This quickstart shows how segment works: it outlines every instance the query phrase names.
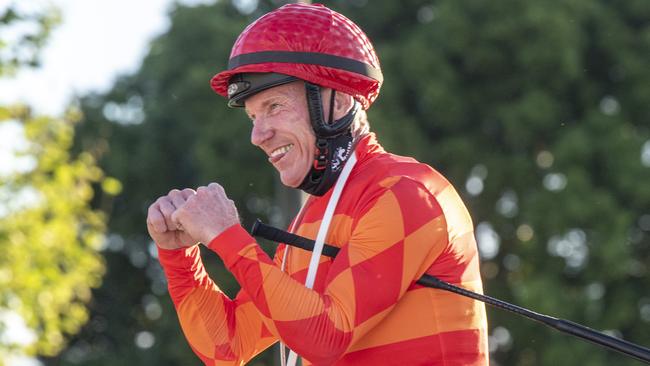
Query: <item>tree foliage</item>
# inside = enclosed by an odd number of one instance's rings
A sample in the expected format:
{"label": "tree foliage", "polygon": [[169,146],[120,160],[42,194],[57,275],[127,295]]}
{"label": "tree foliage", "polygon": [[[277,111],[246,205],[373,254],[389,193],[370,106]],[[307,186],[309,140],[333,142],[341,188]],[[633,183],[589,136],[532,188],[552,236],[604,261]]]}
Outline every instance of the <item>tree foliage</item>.
{"label": "tree foliage", "polygon": [[[105,188],[114,194],[118,193],[119,183],[115,180],[104,176],[91,154],[85,153],[71,155],[75,123],[81,116],[72,109],[62,118],[34,115],[27,106],[0,106],[0,127],[5,132],[13,125],[24,136],[12,142],[9,150],[19,149],[14,157],[15,168],[11,170],[3,169],[0,177],[0,364],[14,355],[28,354],[55,355],[63,348],[67,339],[81,328],[88,318],[87,304],[91,297],[91,288],[99,286],[104,269],[102,258],[99,253],[105,227],[104,213],[89,208],[94,191],[92,184],[103,183]],[[0,17],[0,30],[3,37],[0,41],[0,77],[9,77],[19,68],[37,65],[39,51],[58,17],[56,11],[49,9],[33,13],[24,13],[18,5],[5,7]],[[24,330],[9,325],[17,318],[25,323]],[[9,39],[8,34],[13,34],[15,39]]]}
{"label": "tree foliage", "polygon": [[[89,209],[89,202],[93,194],[91,184],[102,179],[102,173],[88,153],[72,159],[68,152],[72,142],[73,128],[71,120],[32,116],[25,108],[0,108],[0,124],[10,120],[17,121],[23,126],[30,147],[24,152],[34,164],[33,168],[0,177],[1,196],[0,204],[4,209],[0,218],[0,245],[2,252],[0,259],[0,308],[19,313],[36,336],[35,344],[26,344],[28,353],[54,355],[63,347],[66,337],[77,332],[87,319],[86,303],[91,299],[91,288],[100,285],[104,265],[98,251],[103,241],[104,222],[102,213]],[[0,343],[0,356],[18,345]],[[5,338],[11,340],[11,334]]]}
{"label": "tree foliage", "polygon": [[[650,260],[650,192],[646,187],[650,177],[650,70],[650,8],[644,0],[500,1],[413,0],[391,1],[325,1],[358,23],[370,36],[378,51],[386,79],[380,97],[369,112],[371,125],[389,151],[414,156],[443,172],[463,194],[477,225],[487,293],[530,308],[590,325],[647,345],[650,334],[649,264]],[[108,269],[104,285],[96,293],[91,322],[68,350],[52,364],[199,364],[184,340],[164,288],[164,280],[144,228],[146,206],[169,189],[220,181],[236,202],[246,224],[258,215],[270,220],[281,214],[271,202],[276,178],[262,155],[248,144],[250,126],[241,112],[225,109],[225,103],[208,89],[209,76],[224,68],[235,36],[253,19],[281,3],[260,1],[253,10],[222,1],[198,7],[178,6],[170,13],[172,28],[154,41],[138,73],[121,78],[109,93],[83,98],[84,123],[77,125],[76,147],[101,154],[100,167],[124,182],[124,190],[110,209]],[[577,359],[588,365],[632,365],[633,361],[496,310],[489,310],[490,344],[494,365],[535,365],[568,364]],[[212,276],[232,295],[237,287],[214,256],[208,256]],[[255,362],[272,363],[266,354]]]}
{"label": "tree foliage", "polygon": [[48,38],[51,31],[60,21],[60,15],[58,9],[51,7],[35,10],[14,1],[0,9],[0,29],[6,30],[12,27],[12,32],[4,33],[0,40],[0,77],[14,74],[20,67],[29,66],[37,66],[39,61],[39,53]]}

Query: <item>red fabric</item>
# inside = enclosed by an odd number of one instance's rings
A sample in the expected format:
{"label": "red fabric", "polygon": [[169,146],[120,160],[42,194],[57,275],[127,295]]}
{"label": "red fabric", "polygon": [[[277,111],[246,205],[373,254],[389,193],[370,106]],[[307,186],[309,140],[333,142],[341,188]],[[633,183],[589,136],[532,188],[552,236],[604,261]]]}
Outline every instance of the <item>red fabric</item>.
{"label": "red fabric", "polygon": [[[338,362],[336,366],[361,366],[365,365],[372,366],[380,365],[387,366],[391,365],[400,366],[406,365],[413,366],[429,366],[433,365],[446,366],[482,366],[487,364],[481,353],[476,352],[476,345],[481,343],[481,333],[474,330],[464,330],[462,331],[448,332],[363,350],[347,354]],[[440,346],[447,343],[447,347]]]}

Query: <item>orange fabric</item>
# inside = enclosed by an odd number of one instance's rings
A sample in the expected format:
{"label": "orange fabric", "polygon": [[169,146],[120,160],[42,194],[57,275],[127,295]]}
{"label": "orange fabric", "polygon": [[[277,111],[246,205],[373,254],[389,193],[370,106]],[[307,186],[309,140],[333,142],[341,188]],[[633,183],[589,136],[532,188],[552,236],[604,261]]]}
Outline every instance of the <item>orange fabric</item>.
{"label": "orange fabric", "polygon": [[[403,365],[407,358],[409,365],[488,365],[486,318],[484,304],[451,293],[422,287],[414,283],[424,272],[477,292],[482,292],[477,250],[470,217],[453,187],[435,170],[414,160],[385,153],[371,135],[361,140],[356,150],[358,159],[338,204],[326,242],[342,248],[335,259],[322,257],[313,290],[303,286],[311,253],[303,250],[280,245],[274,259],[269,258],[241,226],[235,224],[207,245],[219,255],[243,288],[235,299],[231,300],[209,279],[202,266],[197,247],[176,251],[159,250],[161,262],[169,281],[169,288],[185,335],[193,349],[206,365],[241,365],[280,338],[306,360],[305,364],[328,365]],[[314,239],[332,191],[321,197],[311,197],[295,232]],[[285,272],[280,271],[279,264],[285,250],[289,250]]]}

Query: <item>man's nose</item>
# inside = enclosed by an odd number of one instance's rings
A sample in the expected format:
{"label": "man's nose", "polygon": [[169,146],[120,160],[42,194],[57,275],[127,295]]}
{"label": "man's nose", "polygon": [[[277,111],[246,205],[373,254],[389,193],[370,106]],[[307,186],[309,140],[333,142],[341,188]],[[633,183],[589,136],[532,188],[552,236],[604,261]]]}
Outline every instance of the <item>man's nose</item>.
{"label": "man's nose", "polygon": [[251,143],[256,146],[259,146],[269,139],[273,136],[273,130],[270,125],[260,118],[253,121],[253,126],[251,134]]}

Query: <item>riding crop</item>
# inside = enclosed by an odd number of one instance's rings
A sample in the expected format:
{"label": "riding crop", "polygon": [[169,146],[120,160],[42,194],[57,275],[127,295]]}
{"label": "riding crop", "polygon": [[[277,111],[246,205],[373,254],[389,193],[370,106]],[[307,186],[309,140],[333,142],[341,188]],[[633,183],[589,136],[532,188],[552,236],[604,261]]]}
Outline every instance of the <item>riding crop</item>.
{"label": "riding crop", "polygon": [[[448,291],[477,300],[501,309],[506,310],[549,326],[561,332],[575,336],[629,356],[650,365],[650,349],[603,333],[574,322],[538,313],[527,309],[489,296],[473,292],[446,282],[425,273],[416,283],[423,286]],[[258,219],[254,224],[251,230],[251,235],[282,243],[310,251],[314,248],[314,240],[309,239],[265,224]],[[339,248],[324,243],[322,255],[333,258],[338,254]]]}

